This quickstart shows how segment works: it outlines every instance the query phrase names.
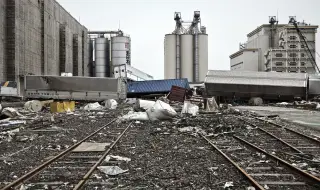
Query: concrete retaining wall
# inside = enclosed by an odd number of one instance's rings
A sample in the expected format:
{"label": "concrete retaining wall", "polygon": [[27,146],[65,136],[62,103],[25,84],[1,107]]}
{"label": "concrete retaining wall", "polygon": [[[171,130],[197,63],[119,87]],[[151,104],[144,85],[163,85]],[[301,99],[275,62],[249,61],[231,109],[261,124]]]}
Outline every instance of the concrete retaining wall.
{"label": "concrete retaining wall", "polygon": [[[58,3],[54,0],[0,0],[0,81],[13,80],[20,82],[24,75],[60,75],[60,71],[73,73],[73,69],[77,67],[77,76],[88,76],[87,68],[88,58],[88,50],[87,29],[83,26],[74,18]],[[72,47],[76,44],[73,43],[74,36],[77,36],[76,48]],[[65,39],[60,39],[63,34]],[[64,30],[61,30],[61,26],[64,26]],[[75,67],[72,64],[77,64]]]}

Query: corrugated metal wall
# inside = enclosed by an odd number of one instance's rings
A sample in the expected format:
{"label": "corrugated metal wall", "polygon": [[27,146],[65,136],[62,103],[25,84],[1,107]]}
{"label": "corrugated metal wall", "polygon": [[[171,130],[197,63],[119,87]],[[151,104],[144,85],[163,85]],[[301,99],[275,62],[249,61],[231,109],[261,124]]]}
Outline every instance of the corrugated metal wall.
{"label": "corrugated metal wall", "polygon": [[[74,67],[76,69],[75,73],[79,76],[89,76],[88,59],[88,50],[87,29],[83,26],[75,19],[62,7],[54,0],[0,0],[0,81],[11,80],[18,81],[18,75],[23,75],[34,74],[39,75],[43,74],[52,75],[59,75],[60,71],[65,72],[73,72]],[[62,35],[65,39],[61,39]]]}

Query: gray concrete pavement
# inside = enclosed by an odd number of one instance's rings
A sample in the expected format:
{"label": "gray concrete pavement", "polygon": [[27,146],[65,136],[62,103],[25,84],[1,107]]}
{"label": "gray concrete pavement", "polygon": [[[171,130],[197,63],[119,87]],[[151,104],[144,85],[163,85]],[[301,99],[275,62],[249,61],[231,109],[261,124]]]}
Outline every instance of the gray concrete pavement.
{"label": "gray concrete pavement", "polygon": [[290,108],[281,107],[263,106],[236,106],[235,109],[251,111],[263,116],[272,115],[279,115],[280,118],[289,122],[290,122],[308,127],[313,128],[320,131],[320,112],[318,111],[313,111],[305,110]]}

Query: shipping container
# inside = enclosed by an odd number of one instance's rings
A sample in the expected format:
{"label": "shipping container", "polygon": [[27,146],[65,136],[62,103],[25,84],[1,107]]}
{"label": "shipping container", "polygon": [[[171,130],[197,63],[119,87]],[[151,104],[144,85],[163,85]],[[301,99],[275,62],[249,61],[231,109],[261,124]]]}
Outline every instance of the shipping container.
{"label": "shipping container", "polygon": [[297,97],[303,98],[307,98],[308,84],[308,74],[304,73],[288,73],[266,72],[240,71],[224,71],[212,70],[208,72],[205,81],[206,92],[208,96],[217,96],[228,97],[229,99],[238,98],[243,98],[260,97],[266,99],[291,99]]}
{"label": "shipping container", "polygon": [[128,96],[137,95],[160,94],[166,94],[170,92],[172,87],[172,86],[176,86],[184,88],[189,88],[189,84],[187,79],[168,79],[166,80],[158,80],[140,81],[128,82],[128,88],[127,93],[128,91]]}
{"label": "shipping container", "polygon": [[37,76],[34,75],[30,76],[25,76],[25,97],[33,99],[58,99],[65,100],[63,99],[74,100],[80,100],[101,101],[109,99],[124,100],[126,99],[126,89],[127,91],[126,80],[123,78],[117,78],[91,77],[73,77],[51,76]]}

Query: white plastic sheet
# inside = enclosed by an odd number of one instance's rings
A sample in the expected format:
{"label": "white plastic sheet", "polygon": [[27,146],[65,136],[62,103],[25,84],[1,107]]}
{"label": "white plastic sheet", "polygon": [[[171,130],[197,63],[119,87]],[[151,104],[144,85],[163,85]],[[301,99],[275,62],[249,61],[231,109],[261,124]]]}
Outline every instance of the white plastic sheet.
{"label": "white plastic sheet", "polygon": [[108,99],[110,100],[106,100],[105,103],[105,107],[109,109],[116,109],[118,104],[116,100],[112,99]]}
{"label": "white plastic sheet", "polygon": [[129,111],[131,112],[127,112],[129,113],[125,115],[120,119],[125,120],[133,121],[137,120],[142,121],[147,121],[149,120],[148,116],[146,112],[137,112]]}
{"label": "white plastic sheet", "polygon": [[153,106],[146,111],[148,115],[149,119],[149,120],[154,121],[163,120],[167,120],[171,119],[177,115],[176,111],[168,104],[163,102],[159,100],[153,105]]}
{"label": "white plastic sheet", "polygon": [[233,182],[226,182],[224,186],[224,188],[228,188],[233,186]]}
{"label": "white plastic sheet", "polygon": [[87,104],[84,108],[84,110],[90,111],[91,110],[101,110],[105,108],[102,106],[97,102],[93,103],[91,103]]}
{"label": "white plastic sheet", "polygon": [[108,155],[105,159],[106,163],[107,162],[111,160],[115,160],[120,161],[130,162],[132,160],[130,158],[119,156],[112,155]]}
{"label": "white plastic sheet", "polygon": [[197,115],[199,111],[199,107],[198,106],[191,103],[187,101],[185,101],[184,104],[183,108],[181,113],[184,114],[184,113],[191,114],[194,116],[196,116]]}
{"label": "white plastic sheet", "polygon": [[121,174],[126,172],[129,170],[124,170],[117,166],[101,166],[97,167],[99,170],[107,175],[113,176]]}
{"label": "white plastic sheet", "polygon": [[151,108],[152,108],[152,106],[156,103],[155,101],[151,101],[138,99],[135,104],[134,109],[136,111],[145,111]]}

